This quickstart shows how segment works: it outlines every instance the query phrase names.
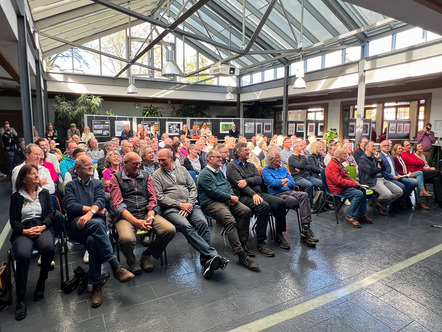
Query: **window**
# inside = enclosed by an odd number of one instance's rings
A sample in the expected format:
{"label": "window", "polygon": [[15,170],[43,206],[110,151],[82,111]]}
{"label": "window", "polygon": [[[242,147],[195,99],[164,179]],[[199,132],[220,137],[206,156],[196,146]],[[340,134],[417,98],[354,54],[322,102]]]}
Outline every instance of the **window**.
{"label": "window", "polygon": [[312,71],[317,70],[322,68],[322,56],[318,56],[313,58],[307,59],[307,71]]}
{"label": "window", "polygon": [[342,51],[345,53],[344,56],[344,63],[347,63],[355,61],[359,61],[361,57],[361,47],[359,46],[355,47],[351,47],[344,50]]}
{"label": "window", "polygon": [[424,42],[424,33],[423,29],[419,28],[414,28],[409,30],[397,33],[396,36],[396,42],[395,49],[399,49],[416,45],[417,44]]}
{"label": "window", "polygon": [[325,68],[330,67],[336,66],[342,64],[342,50],[339,50],[325,55]]}
{"label": "window", "polygon": [[418,129],[416,130],[420,131],[423,130],[424,126],[425,107],[425,98],[424,100],[420,100],[418,106]]}
{"label": "window", "polygon": [[265,71],[264,72],[264,81],[274,80],[275,78],[275,71],[274,69],[270,69]]}
{"label": "window", "polygon": [[324,120],[324,109],[322,108],[312,108],[307,110],[307,119],[310,120]]}
{"label": "window", "polygon": [[262,74],[261,72],[257,72],[257,73],[252,74],[252,83],[254,84],[263,82],[262,81]]}
{"label": "window", "polygon": [[372,56],[391,51],[392,47],[392,35],[388,36],[371,41],[370,40],[369,47],[369,56]]}
{"label": "window", "polygon": [[250,75],[246,75],[241,77],[241,86],[246,86],[251,84],[251,77]]}

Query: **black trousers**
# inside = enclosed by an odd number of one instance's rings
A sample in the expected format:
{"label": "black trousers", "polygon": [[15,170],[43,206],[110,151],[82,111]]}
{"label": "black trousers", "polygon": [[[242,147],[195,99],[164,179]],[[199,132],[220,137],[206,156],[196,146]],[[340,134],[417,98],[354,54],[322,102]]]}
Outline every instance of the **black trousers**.
{"label": "black trousers", "polygon": [[[34,247],[37,249],[41,256],[41,266],[39,278],[43,280],[47,279],[51,263],[54,257],[54,237],[52,231],[49,229],[44,230],[40,236],[31,239],[23,235],[18,236],[12,239],[12,248],[16,261],[16,293],[19,297],[25,295],[30,261],[32,252]],[[31,221],[26,221],[26,227],[28,228],[42,225],[40,220],[35,219]]]}
{"label": "black trousers", "polygon": [[427,183],[432,183],[434,187],[435,196],[435,200],[439,203],[442,203],[442,179],[441,172],[438,170],[422,170],[423,174],[424,182]]}

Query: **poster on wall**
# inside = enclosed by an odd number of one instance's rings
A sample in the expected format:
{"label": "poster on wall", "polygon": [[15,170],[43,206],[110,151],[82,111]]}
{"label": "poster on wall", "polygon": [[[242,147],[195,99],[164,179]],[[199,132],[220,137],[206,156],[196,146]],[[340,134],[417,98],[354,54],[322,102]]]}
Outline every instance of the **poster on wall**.
{"label": "poster on wall", "polygon": [[141,123],[144,129],[150,134],[151,134],[154,129],[155,134],[156,133],[159,133],[160,125],[158,121],[142,121]]}
{"label": "poster on wall", "polygon": [[246,122],[244,125],[244,130],[245,134],[254,134],[255,129],[254,126],[255,128],[255,123],[251,122]]}
{"label": "poster on wall", "polygon": [[166,133],[169,135],[179,135],[179,133],[181,130],[182,126],[182,122],[176,122],[166,121]]}
{"label": "poster on wall", "polygon": [[115,123],[115,136],[117,137],[121,136],[121,134],[124,129],[125,125],[129,125],[130,127],[130,121],[128,120],[116,120]]}
{"label": "poster on wall", "polygon": [[301,133],[305,132],[304,131],[304,127],[305,127],[304,123],[299,123],[297,124],[296,125],[296,132]]}
{"label": "poster on wall", "polygon": [[228,134],[229,132],[232,128],[233,123],[231,122],[220,122],[220,133],[224,134]]}
{"label": "poster on wall", "polygon": [[256,126],[256,134],[258,135],[262,134],[262,123],[257,123]]}
{"label": "poster on wall", "polygon": [[324,123],[318,123],[318,136],[323,136],[324,134]]}
{"label": "poster on wall", "polygon": [[93,132],[95,136],[102,136],[109,137],[110,135],[110,121],[108,120],[92,120],[92,132]]}
{"label": "poster on wall", "polygon": [[389,133],[392,134],[396,133],[396,123],[390,123],[389,126]]}
{"label": "poster on wall", "polygon": [[369,125],[367,124],[363,124],[362,129],[362,135],[368,135],[369,131]]}
{"label": "poster on wall", "polygon": [[264,123],[264,133],[271,133],[271,123]]}
{"label": "poster on wall", "polygon": [[288,126],[288,135],[295,135],[296,125],[296,123],[289,123]]}
{"label": "poster on wall", "polygon": [[350,137],[355,137],[355,124],[350,124],[348,128],[349,128],[348,131],[349,138]]}
{"label": "poster on wall", "polygon": [[308,123],[307,126],[307,134],[308,136],[316,134],[315,133],[315,124],[313,123]]}

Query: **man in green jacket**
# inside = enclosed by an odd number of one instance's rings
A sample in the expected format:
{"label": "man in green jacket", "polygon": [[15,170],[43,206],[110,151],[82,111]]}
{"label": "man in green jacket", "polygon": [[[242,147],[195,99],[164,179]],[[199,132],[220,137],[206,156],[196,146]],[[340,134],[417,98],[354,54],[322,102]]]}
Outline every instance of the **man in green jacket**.
{"label": "man in green jacket", "polygon": [[248,257],[256,255],[253,252],[248,250],[246,245],[249,234],[249,228],[251,212],[250,209],[240,202],[238,196],[235,196],[232,189],[226,179],[224,173],[219,170],[221,163],[221,156],[219,152],[212,150],[207,155],[207,165],[200,173],[198,179],[198,192],[200,204],[205,214],[212,216],[219,223],[224,227],[227,238],[233,250],[234,255],[238,255],[239,261],[247,268],[253,271],[259,271],[259,265]]}

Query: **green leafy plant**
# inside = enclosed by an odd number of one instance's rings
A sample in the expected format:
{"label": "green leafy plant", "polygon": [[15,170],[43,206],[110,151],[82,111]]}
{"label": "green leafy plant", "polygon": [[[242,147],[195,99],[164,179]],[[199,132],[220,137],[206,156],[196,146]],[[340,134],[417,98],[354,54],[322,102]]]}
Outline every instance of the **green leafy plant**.
{"label": "green leafy plant", "polygon": [[70,127],[70,123],[75,123],[80,132],[84,125],[83,121],[84,117],[84,114],[101,114],[101,105],[103,100],[101,97],[85,94],[83,94],[76,99],[72,100],[63,95],[56,95],[53,107],[55,111],[55,118],[54,125],[58,132],[61,142],[67,139],[67,131]]}
{"label": "green leafy plant", "polygon": [[113,110],[111,109],[107,111],[106,110],[106,114],[110,116],[117,116],[117,114],[113,113]]}
{"label": "green leafy plant", "polygon": [[159,106],[154,106],[151,104],[147,106],[144,106],[141,111],[141,116],[146,117],[160,117],[164,116],[162,114],[163,108]]}
{"label": "green leafy plant", "polygon": [[187,102],[183,104],[182,104],[178,107],[173,106],[172,111],[170,115],[172,117],[210,117],[209,112],[210,108],[206,102]]}
{"label": "green leafy plant", "polygon": [[337,129],[335,128],[330,128],[330,130],[325,132],[324,134],[324,138],[326,139],[328,145],[331,140],[338,137]]}

